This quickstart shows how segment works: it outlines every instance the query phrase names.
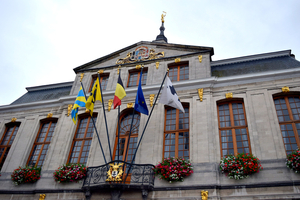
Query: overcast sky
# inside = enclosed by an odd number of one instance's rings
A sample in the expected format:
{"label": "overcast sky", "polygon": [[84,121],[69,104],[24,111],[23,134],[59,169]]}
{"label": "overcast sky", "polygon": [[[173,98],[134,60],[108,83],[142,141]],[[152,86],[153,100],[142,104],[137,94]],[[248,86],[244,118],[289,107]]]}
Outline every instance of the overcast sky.
{"label": "overcast sky", "polygon": [[175,0],[153,1],[124,0],[118,1],[80,0],[0,0],[0,68],[1,72],[0,85],[0,105],[9,104],[27,92],[26,87],[73,81],[75,77],[74,68],[140,41],[153,41],[159,33],[159,28],[161,24],[160,17],[164,10],[167,14],[165,20],[165,35],[170,43],[213,47],[215,55],[211,59],[216,60],[291,49],[296,58],[300,60],[300,0],[294,0],[221,0],[183,1]]}

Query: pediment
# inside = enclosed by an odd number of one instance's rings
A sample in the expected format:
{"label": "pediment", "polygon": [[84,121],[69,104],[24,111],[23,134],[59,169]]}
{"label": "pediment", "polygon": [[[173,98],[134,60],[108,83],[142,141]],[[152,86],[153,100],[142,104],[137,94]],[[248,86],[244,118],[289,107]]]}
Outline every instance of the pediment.
{"label": "pediment", "polygon": [[212,47],[208,47],[188,45],[174,44],[151,42],[141,41],[112,53],[108,55],[104,56],[85,64],[78,67],[73,70],[77,73],[80,70],[85,70],[87,69],[112,67],[120,65],[124,65],[133,63],[137,63],[143,61],[154,61],[158,59],[173,57],[201,52],[206,52],[213,56],[214,52]]}

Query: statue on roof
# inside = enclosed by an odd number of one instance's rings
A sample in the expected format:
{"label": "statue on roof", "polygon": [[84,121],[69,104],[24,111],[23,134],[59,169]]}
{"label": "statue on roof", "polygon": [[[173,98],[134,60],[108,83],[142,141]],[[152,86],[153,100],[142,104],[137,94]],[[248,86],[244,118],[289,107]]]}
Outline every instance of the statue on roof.
{"label": "statue on roof", "polygon": [[[164,22],[164,17],[166,16],[166,12],[164,10],[162,15],[161,16],[161,20],[163,24]],[[164,13],[165,13],[165,14],[164,15]]]}

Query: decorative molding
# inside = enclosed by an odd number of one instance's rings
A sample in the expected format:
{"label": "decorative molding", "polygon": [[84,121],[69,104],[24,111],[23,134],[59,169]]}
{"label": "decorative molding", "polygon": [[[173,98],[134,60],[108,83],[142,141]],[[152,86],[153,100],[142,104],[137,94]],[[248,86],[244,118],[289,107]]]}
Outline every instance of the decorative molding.
{"label": "decorative molding", "polygon": [[226,99],[233,98],[233,94],[231,93],[226,93],[225,95]]}
{"label": "decorative molding", "polygon": [[53,115],[53,113],[48,113],[47,118],[51,118]]}
{"label": "decorative molding", "polygon": [[70,116],[71,111],[73,106],[74,105],[70,104],[69,103],[68,108],[67,116]]}
{"label": "decorative molding", "polygon": [[156,69],[160,68],[159,67],[159,62],[154,63],[156,64]]}
{"label": "decorative molding", "polygon": [[201,103],[203,100],[203,88],[199,88],[201,89],[198,89],[198,93],[200,100]]}
{"label": "decorative molding", "polygon": [[40,194],[39,199],[40,200],[44,200],[46,196],[46,194]]}
{"label": "decorative molding", "polygon": [[202,200],[207,200],[208,198],[208,191],[206,191],[202,190],[201,192],[201,196]]}
{"label": "decorative molding", "polygon": [[133,108],[133,103],[127,103],[127,108]]}
{"label": "decorative molding", "polygon": [[153,105],[153,101],[155,96],[155,94],[150,94],[150,98],[149,96],[150,102],[150,107],[154,106]]}
{"label": "decorative molding", "polygon": [[202,61],[202,55],[198,55],[199,62],[201,63]]}
{"label": "decorative molding", "polygon": [[108,113],[110,111],[113,103],[113,99],[109,99],[108,102]]}
{"label": "decorative molding", "polygon": [[175,63],[178,63],[182,60],[180,58],[176,58],[175,61]]}
{"label": "decorative molding", "polygon": [[104,73],[104,70],[101,70],[97,71],[98,74],[100,74]]}
{"label": "decorative molding", "polygon": [[286,87],[282,87],[282,92],[285,92],[286,93],[290,91],[289,87],[285,86]]}
{"label": "decorative molding", "polygon": [[140,65],[136,65],[136,69],[141,69],[143,67]]}
{"label": "decorative molding", "polygon": [[[126,57],[125,58],[121,58],[116,61],[116,63],[117,65],[131,63],[142,61],[157,59],[164,57],[164,52],[161,52],[155,53],[155,50],[151,48],[148,54],[148,47],[144,46],[140,46],[142,47],[138,47],[135,51],[132,52],[128,52]],[[140,51],[140,52],[145,52],[141,54],[135,54]]]}
{"label": "decorative molding", "polygon": [[16,119],[15,117],[11,119],[11,122],[16,122],[17,118]]}

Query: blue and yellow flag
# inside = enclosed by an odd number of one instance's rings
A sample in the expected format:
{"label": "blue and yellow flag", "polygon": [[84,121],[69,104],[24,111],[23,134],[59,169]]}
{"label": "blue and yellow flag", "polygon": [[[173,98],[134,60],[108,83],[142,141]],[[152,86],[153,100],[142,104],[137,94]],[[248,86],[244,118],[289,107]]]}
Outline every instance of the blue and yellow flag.
{"label": "blue and yellow flag", "polygon": [[77,97],[74,104],[73,108],[71,112],[71,117],[74,123],[75,124],[76,124],[78,113],[78,108],[81,107],[85,107],[86,101],[86,99],[84,93],[82,89],[82,88],[81,86]]}
{"label": "blue and yellow flag", "polygon": [[134,110],[135,110],[146,115],[148,115],[148,110],[145,99],[143,93],[141,85],[142,76],[142,72],[141,71],[139,82],[136,98],[135,104],[134,106]]}
{"label": "blue and yellow flag", "polygon": [[98,100],[102,102],[102,100],[100,88],[99,78],[98,77],[91,91],[90,96],[89,96],[85,105],[90,111],[91,117],[92,115],[95,101]]}

